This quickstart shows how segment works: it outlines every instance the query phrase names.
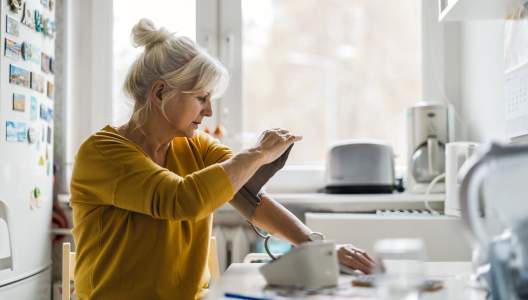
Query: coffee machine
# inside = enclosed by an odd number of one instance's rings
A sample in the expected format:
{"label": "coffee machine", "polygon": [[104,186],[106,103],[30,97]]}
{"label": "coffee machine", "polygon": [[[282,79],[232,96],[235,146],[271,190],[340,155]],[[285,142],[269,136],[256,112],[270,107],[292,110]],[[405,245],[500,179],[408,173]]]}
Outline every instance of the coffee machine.
{"label": "coffee machine", "polygon": [[[425,193],[427,188],[433,179],[445,172],[445,151],[447,143],[454,141],[454,111],[452,105],[438,102],[420,102],[415,105],[407,109],[406,115],[407,121],[407,151],[408,155],[407,160],[406,190],[411,193]],[[434,193],[444,192],[445,186],[443,182],[437,182],[430,191]]]}

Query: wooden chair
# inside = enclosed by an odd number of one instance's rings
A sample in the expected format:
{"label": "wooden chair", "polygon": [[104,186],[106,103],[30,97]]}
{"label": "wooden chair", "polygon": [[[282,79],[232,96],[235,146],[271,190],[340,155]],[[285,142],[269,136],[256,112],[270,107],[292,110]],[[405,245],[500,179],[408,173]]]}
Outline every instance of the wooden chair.
{"label": "wooden chair", "polygon": [[71,251],[71,243],[63,243],[62,252],[62,300],[71,300],[71,283],[74,279],[75,261],[76,263],[75,256],[75,252]]}
{"label": "wooden chair", "polygon": [[210,241],[208,259],[208,266],[211,277],[211,282],[213,282],[217,280],[220,276],[220,271],[218,255],[217,250],[217,244],[216,239],[215,237],[211,237]]}
{"label": "wooden chair", "polygon": [[[62,300],[71,300],[71,284],[74,280],[75,261],[75,252],[71,251],[71,243],[63,243],[62,256]],[[211,237],[210,242],[208,258],[208,265],[209,271],[211,275],[211,282],[216,281],[220,276],[220,270],[217,249],[216,237]]]}

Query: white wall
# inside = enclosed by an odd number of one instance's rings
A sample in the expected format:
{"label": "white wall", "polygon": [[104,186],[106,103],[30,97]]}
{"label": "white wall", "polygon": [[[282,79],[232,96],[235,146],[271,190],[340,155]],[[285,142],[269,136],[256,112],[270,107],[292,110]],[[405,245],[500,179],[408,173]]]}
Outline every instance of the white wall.
{"label": "white wall", "polygon": [[493,140],[507,140],[506,131],[504,89],[504,21],[476,21],[460,23],[460,78],[461,100],[457,105],[462,119],[466,122],[469,138],[481,142]]}
{"label": "white wall", "polygon": [[113,1],[103,0],[79,1],[59,0],[58,4],[58,20],[60,27],[57,34],[57,52],[63,60],[62,64],[58,65],[57,75],[61,77],[61,84],[57,85],[56,109],[60,113],[56,115],[56,131],[60,138],[56,139],[55,146],[56,162],[59,168],[57,176],[56,193],[67,193],[69,188],[69,177],[74,157],[81,143],[91,134],[112,121],[112,72],[107,72],[112,65],[112,57],[107,53],[112,53],[112,26]]}

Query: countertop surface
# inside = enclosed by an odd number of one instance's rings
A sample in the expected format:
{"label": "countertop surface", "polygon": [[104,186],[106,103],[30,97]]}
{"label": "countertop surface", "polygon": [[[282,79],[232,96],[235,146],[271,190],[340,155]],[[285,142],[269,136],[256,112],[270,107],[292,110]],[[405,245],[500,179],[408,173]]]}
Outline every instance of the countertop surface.
{"label": "countertop surface", "polygon": [[[422,209],[426,207],[425,201],[429,202],[430,206],[435,209],[442,210],[445,198],[444,194],[432,194],[428,195],[403,193],[385,194],[336,194],[314,193],[268,193],[268,196],[289,208],[300,208],[310,211],[339,212],[365,212],[374,211],[377,209]],[[218,210],[221,211],[227,211],[234,210],[232,206],[226,204]]]}
{"label": "countertop surface", "polygon": [[[262,264],[250,264],[236,263],[231,265],[213,286],[208,295],[207,299],[229,299],[224,297],[225,293],[233,293],[248,296],[273,299],[375,299],[376,293],[375,288],[354,287],[350,284],[353,276],[349,275],[340,275],[338,288],[332,293],[327,291],[324,295],[318,294],[307,294],[303,292],[282,292],[281,297],[277,297],[278,291],[266,289],[266,283],[264,278],[259,272],[259,268]],[[444,284],[443,288],[437,291],[424,293],[420,299],[429,299],[433,300],[440,299],[470,299],[475,300],[485,299],[485,290],[474,288],[469,283],[471,268],[471,262],[427,262],[426,266],[428,278],[441,280]]]}

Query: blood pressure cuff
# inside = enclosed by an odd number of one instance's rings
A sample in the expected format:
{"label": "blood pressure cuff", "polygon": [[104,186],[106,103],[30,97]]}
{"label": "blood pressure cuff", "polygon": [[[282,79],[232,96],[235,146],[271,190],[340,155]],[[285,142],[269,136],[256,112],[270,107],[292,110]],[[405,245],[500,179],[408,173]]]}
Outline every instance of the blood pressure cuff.
{"label": "blood pressure cuff", "polygon": [[288,158],[290,152],[293,146],[293,143],[281,156],[274,161],[259,168],[256,172],[240,190],[236,193],[234,197],[230,202],[231,205],[244,216],[247,220],[251,219],[257,207],[261,203],[260,195],[262,187],[268,182],[270,178],[274,176],[276,172],[283,168]]}

